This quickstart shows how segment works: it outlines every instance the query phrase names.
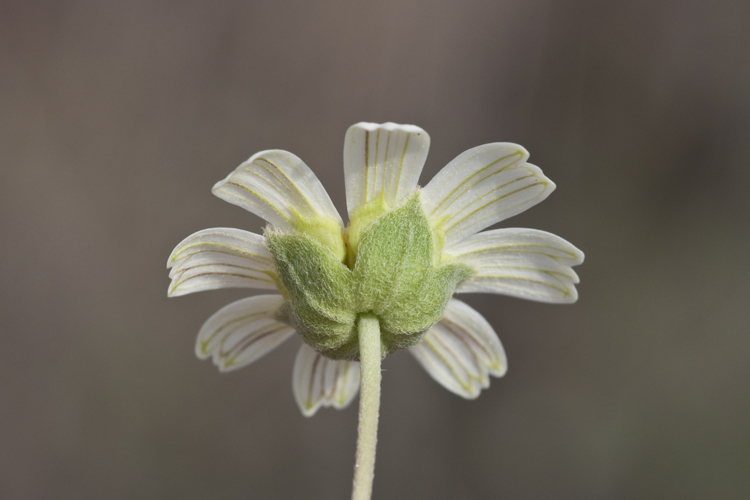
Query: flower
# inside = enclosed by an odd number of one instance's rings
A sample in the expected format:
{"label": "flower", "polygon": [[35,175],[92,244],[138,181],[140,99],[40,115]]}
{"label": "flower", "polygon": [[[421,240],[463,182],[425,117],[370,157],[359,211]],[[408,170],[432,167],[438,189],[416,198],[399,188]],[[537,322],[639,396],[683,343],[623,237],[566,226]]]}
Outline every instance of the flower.
{"label": "flower", "polygon": [[451,392],[468,399],[476,398],[492,376],[501,377],[507,370],[506,354],[494,330],[476,310],[452,297],[453,293],[472,292],[496,293],[549,303],[569,303],[577,301],[575,265],[583,263],[584,253],[560,237],[540,230],[509,228],[479,232],[544,200],[556,187],[539,168],[526,162],[529,155],[523,147],[508,143],[492,143],[470,149],[454,159],[423,188],[416,186],[431,143],[426,131],[411,125],[358,123],[348,129],[345,140],[344,167],[349,223],[346,227],[318,178],[298,157],[286,151],[272,150],[256,153],[212,189],[216,195],[265,219],[269,224],[263,236],[237,229],[221,228],[202,230],[183,240],[170,255],[170,297],[231,286],[278,290],[281,294],[253,296],[230,304],[211,316],[198,333],[196,352],[201,359],[211,358],[221,371],[235,370],[258,359],[298,332],[304,340],[294,363],[293,392],[303,415],[312,416],[322,405],[343,408],[350,403],[360,386],[356,322],[359,314],[372,313],[380,319],[383,355],[406,347],[432,377]]}

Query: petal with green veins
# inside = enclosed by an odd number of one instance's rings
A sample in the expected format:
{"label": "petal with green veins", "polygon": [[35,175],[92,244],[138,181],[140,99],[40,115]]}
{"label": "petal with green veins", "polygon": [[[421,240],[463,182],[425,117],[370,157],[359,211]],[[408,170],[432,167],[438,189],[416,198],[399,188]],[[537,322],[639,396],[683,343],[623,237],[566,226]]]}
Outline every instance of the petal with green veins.
{"label": "petal with green veins", "polygon": [[456,293],[467,293],[471,292],[503,294],[536,301],[552,303],[571,303],[576,301],[578,296],[575,286],[579,279],[572,266],[583,263],[584,253],[562,238],[547,232],[530,229],[508,228],[484,232],[469,237],[444,252],[474,270],[474,274],[457,288]]}
{"label": "petal with green veins", "polygon": [[298,230],[313,234],[314,237],[330,248],[339,259],[344,259],[344,245],[342,235],[343,223],[330,198],[317,177],[301,159],[289,152],[280,150],[269,150],[255,154],[231,173],[227,178],[219,182],[213,187],[212,192],[224,200],[239,206],[263,218],[278,228],[287,231]]}
{"label": "petal with green veins", "polygon": [[476,311],[466,304],[453,298],[447,305],[443,318],[426,332],[423,341],[409,350],[433,378],[451,392],[467,399],[475,399],[483,388],[489,387],[489,376],[501,377],[507,372],[507,362],[504,350],[495,332],[486,320]]}
{"label": "petal with green veins", "polygon": [[227,305],[209,318],[201,328],[196,343],[196,355],[202,359],[212,358],[221,371],[229,371],[246,366],[268,353],[294,334],[294,328],[276,319],[276,311],[285,303],[281,295],[261,295],[240,300]]}
{"label": "petal with green veins", "polygon": [[315,414],[320,407],[333,407],[337,409],[342,409],[349,405],[359,390],[360,378],[359,362],[344,360],[332,360],[322,355],[306,344],[302,344],[296,358],[293,371],[293,392],[297,403],[303,415],[309,417]]}
{"label": "petal with green veins", "polygon": [[471,149],[458,156],[439,172],[422,191],[422,198],[426,213],[432,223],[444,233],[446,248],[487,227],[519,213],[542,201],[554,190],[555,186],[536,166],[526,163],[528,152],[519,145],[507,143],[491,143]]}
{"label": "petal with green veins", "polygon": [[431,138],[424,130],[413,125],[400,125],[392,123],[379,124],[362,122],[351,126],[346,133],[344,149],[344,171],[345,175],[348,213],[351,217],[357,208],[382,196],[386,206],[395,207],[414,192],[428,153]]}
{"label": "petal with green veins", "polygon": [[201,291],[223,288],[236,287],[268,289],[276,289],[276,275],[272,257],[266,246],[264,237],[250,232],[228,228],[215,228],[199,231],[188,237],[175,247],[169,258],[167,267],[171,268],[169,277],[173,279],[168,292],[168,296],[178,296]]}

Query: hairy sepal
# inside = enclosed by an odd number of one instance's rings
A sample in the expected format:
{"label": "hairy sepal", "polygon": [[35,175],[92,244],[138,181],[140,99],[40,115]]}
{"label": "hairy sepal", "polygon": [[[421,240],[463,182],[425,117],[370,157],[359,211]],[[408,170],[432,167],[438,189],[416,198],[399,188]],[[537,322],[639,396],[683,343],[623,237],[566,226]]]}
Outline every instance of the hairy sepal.
{"label": "hairy sepal", "polygon": [[287,234],[271,230],[266,232],[267,243],[274,260],[288,305],[277,313],[280,319],[294,326],[308,344],[332,358],[338,359],[355,357],[351,351],[351,346],[356,344],[356,311],[352,291],[352,272],[327,248],[314,239],[302,234]]}
{"label": "hairy sepal", "polygon": [[441,318],[446,305],[457,285],[472,274],[471,269],[462,264],[450,263],[435,267],[435,237],[419,200],[419,194],[415,194],[403,206],[380,217],[367,228],[360,241],[353,273],[357,309],[361,312],[373,311],[380,319],[385,354],[415,345],[420,341],[425,331]]}

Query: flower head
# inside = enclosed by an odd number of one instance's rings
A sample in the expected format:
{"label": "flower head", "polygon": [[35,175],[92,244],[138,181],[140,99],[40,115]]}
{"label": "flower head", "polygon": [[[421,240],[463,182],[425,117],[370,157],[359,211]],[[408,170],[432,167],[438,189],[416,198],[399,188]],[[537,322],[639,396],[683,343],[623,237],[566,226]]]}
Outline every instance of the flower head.
{"label": "flower head", "polygon": [[345,407],[359,389],[359,350],[357,324],[360,315],[376,315],[381,327],[382,356],[407,347],[428,373],[448,390],[471,399],[489,385],[489,376],[502,376],[507,368],[505,354],[494,330],[480,314],[451,295],[463,292],[497,293],[544,302],[563,303],[576,301],[578,277],[571,267],[582,263],[584,254],[568,242],[550,233],[529,229],[482,230],[544,200],[556,187],[537,167],[526,162],[529,155],[521,146],[507,143],[486,144],[460,154],[420,190],[417,184],[431,141],[423,129],[409,125],[359,123],[347,130],[344,149],[344,167],[349,224],[345,226],[320,181],[297,156],[282,150],[258,152],[213,188],[214,194],[269,221],[264,236],[235,229],[218,228],[199,231],[178,244],[169,259],[172,296],[225,287],[275,288],[281,295],[261,295],[239,300],[218,311],[202,326],[195,349],[200,358],[212,358],[222,372],[248,365],[297,332],[305,340],[295,360],[293,384],[296,399],[304,415],[313,415],[320,406]]}

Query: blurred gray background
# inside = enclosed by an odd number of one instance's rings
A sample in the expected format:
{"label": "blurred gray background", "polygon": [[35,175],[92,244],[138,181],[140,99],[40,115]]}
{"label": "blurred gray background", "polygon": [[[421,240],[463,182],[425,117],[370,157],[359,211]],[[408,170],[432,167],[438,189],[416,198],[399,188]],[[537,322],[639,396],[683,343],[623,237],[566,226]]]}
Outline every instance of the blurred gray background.
{"label": "blurred gray background", "polygon": [[433,143],[421,184],[464,149],[494,141],[520,142],[559,188],[547,201],[502,225],[537,228],[560,234],[586,252],[577,305],[553,306],[498,296],[462,295],[496,327],[509,356],[510,372],[474,401],[464,401],[435,384],[406,352],[386,359],[374,499],[665,499],[750,499],[750,197],[750,2],[581,0],[313,2],[0,1],[0,499],[333,499],[349,497],[356,435],[356,403],[344,411],[322,410],[312,420],[301,417],[291,394],[291,373],[297,338],[248,368],[223,376],[193,355],[194,338],[203,321],[220,307],[256,291],[224,290],[167,300],[167,255],[181,239],[199,229],[221,226],[260,231],[264,221],[210,195],[211,186],[257,150],[283,148],[301,156],[322,180],[340,211],[345,212],[342,148],[345,128],[358,121],[413,123],[429,131]]}

